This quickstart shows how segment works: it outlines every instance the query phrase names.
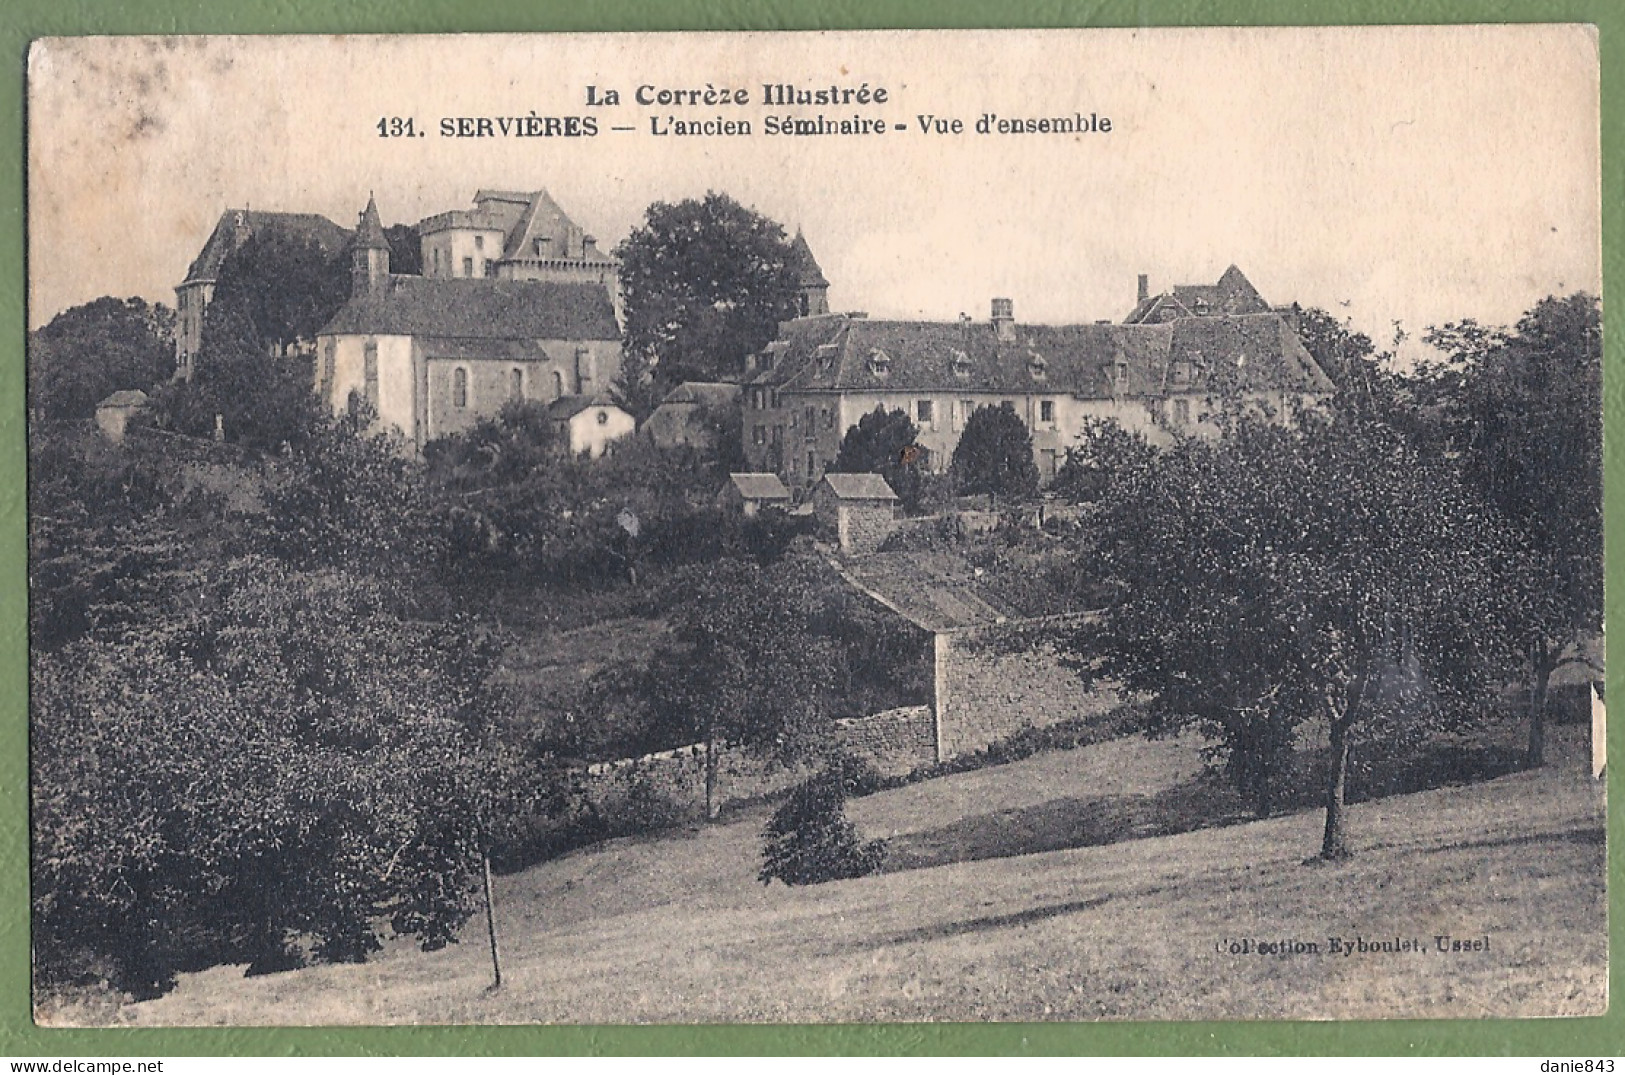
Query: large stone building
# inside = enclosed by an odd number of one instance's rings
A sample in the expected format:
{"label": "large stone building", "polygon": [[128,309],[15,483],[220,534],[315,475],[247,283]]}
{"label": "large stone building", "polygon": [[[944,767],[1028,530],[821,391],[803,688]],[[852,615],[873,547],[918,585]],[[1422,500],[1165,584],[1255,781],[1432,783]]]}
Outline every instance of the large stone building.
{"label": "large stone building", "polygon": [[597,249],[596,239],[571,220],[545,190],[522,192],[481,189],[475,193],[473,210],[454,210],[430,216],[418,223],[423,275],[432,278],[528,280],[563,283],[594,283],[607,289],[618,313],[621,303],[617,260]]}
{"label": "large stone building", "polygon": [[[607,388],[620,369],[620,333],[610,289],[602,280],[568,275],[544,280],[481,271],[471,275],[399,275],[389,272],[389,252],[375,203],[369,199],[353,241],[351,298],[318,334],[315,385],[319,398],[335,412],[365,403],[383,428],[393,428],[417,451],[431,440],[465,431],[481,418],[495,415],[509,400],[534,400],[549,404],[568,396],[590,397]],[[424,249],[461,250],[461,245],[437,246],[426,236]]]}
{"label": "large stone building", "polygon": [[221,270],[228,256],[254,237],[273,237],[292,242],[312,244],[329,257],[340,257],[351,241],[352,233],[319,214],[272,212],[243,209],[228,209],[221,217],[176,290],[176,377],[189,380],[194,372],[196,357],[201,348],[205,312],[212,300]]}
{"label": "large stone building", "polygon": [[1154,295],[1150,294],[1148,274],[1138,276],[1137,305],[1124,320],[1124,324],[1152,324],[1169,322],[1180,318],[1269,313],[1270,306],[1237,266],[1230,265],[1215,285],[1178,285],[1167,291]]}
{"label": "large stone building", "polygon": [[[918,443],[930,471],[945,471],[969,415],[981,406],[1002,406],[1017,412],[1030,432],[1041,478],[1051,480],[1090,419],[1110,419],[1159,443],[1203,428],[1222,396],[1250,399],[1285,413],[1292,401],[1322,397],[1333,387],[1284,317],[1272,311],[1234,268],[1224,278],[1244,286],[1257,303],[1228,298],[1203,314],[1122,324],[1028,325],[1017,322],[1010,299],[994,299],[988,321],[933,322],[872,320],[860,315],[814,315],[783,324],[778,338],[753,358],[744,391],[742,437],[748,467],[778,474],[793,488],[811,488],[835,458],[846,430],[875,408],[904,411],[919,429]],[[1225,301],[1247,308],[1245,313],[1224,309]],[[1144,300],[1136,313],[1155,313]]]}

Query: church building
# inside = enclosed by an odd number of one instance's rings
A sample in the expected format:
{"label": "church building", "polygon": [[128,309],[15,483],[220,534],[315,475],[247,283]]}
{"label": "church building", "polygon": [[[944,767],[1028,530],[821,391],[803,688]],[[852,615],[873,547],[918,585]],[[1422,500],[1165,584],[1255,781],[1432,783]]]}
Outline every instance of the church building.
{"label": "church building", "polygon": [[620,333],[615,304],[615,261],[599,253],[543,191],[529,196],[480,191],[475,210],[440,214],[419,224],[424,274],[391,274],[388,245],[372,198],[360,216],[352,248],[352,297],[318,333],[315,386],[319,399],[336,413],[365,405],[383,428],[394,428],[415,451],[434,439],[463,432],[513,399],[552,403],[568,396],[591,397],[608,387],[620,368]]}

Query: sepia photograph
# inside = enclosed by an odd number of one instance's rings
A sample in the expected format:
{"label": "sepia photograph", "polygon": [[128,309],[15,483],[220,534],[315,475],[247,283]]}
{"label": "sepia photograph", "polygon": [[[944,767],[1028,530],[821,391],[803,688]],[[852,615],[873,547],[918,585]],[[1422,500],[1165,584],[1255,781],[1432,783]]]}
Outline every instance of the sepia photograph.
{"label": "sepia photograph", "polygon": [[42,38],[29,49],[26,85],[30,908],[33,1019],[43,1027],[325,1026],[1447,1019],[1597,1016],[1608,1011],[1599,50],[1594,26],[1530,24],[1393,27]]}

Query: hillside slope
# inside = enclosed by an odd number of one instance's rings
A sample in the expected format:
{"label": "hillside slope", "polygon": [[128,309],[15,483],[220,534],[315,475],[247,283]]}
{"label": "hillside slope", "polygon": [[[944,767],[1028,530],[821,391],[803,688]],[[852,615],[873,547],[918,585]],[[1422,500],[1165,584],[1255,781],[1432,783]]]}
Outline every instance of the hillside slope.
{"label": "hillside slope", "polygon": [[[1538,771],[1355,805],[1349,823],[1355,858],[1339,865],[1305,865],[1319,843],[1320,814],[1311,812],[1151,838],[1005,857],[961,856],[964,861],[795,890],[755,881],[761,811],[701,831],[599,845],[504,879],[497,886],[506,985],[489,994],[489,961],[478,919],[454,949],[427,955],[396,945],[366,965],[330,966],[253,979],[228,966],[185,977],[174,994],[123,1012],[134,1024],[604,1022],[1460,1017],[1599,1013],[1605,1005],[1604,805],[1601,787],[1585,774],[1584,728],[1561,727],[1550,765]],[[855,801],[851,813],[864,831],[918,847],[975,818],[1020,818],[1080,795],[1112,802],[1180,784],[1197,770],[1196,743],[1125,740],[933,781]],[[1331,954],[1329,937],[1419,940],[1422,952]],[[1232,953],[1231,941],[1313,941],[1320,952],[1287,957]],[[1438,935],[1488,943],[1487,950],[1439,953]]]}

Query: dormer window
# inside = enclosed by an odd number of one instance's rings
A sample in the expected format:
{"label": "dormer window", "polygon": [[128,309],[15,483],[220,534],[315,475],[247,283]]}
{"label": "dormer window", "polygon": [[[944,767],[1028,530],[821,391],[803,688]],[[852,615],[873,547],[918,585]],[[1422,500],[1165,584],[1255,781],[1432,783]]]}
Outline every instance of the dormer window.
{"label": "dormer window", "polygon": [[867,365],[870,373],[875,377],[884,378],[890,374],[892,365],[892,359],[887,353],[879,349],[875,349],[870,352]]}
{"label": "dormer window", "polygon": [[819,368],[826,371],[832,367],[838,348],[836,344],[828,343],[819,346],[816,351]]}
{"label": "dormer window", "polygon": [[951,369],[954,376],[959,379],[968,380],[972,371],[971,359],[965,351],[957,350],[952,353]]}
{"label": "dormer window", "polygon": [[1120,357],[1103,367],[1103,372],[1113,392],[1121,391],[1127,383],[1127,362]]}
{"label": "dormer window", "polygon": [[1030,353],[1028,368],[1029,375],[1033,381],[1044,381],[1047,376],[1047,362],[1042,356],[1036,353]]}
{"label": "dormer window", "polygon": [[1174,386],[1189,386],[1192,382],[1192,362],[1187,359],[1176,359],[1171,364],[1169,374],[1169,383]]}

